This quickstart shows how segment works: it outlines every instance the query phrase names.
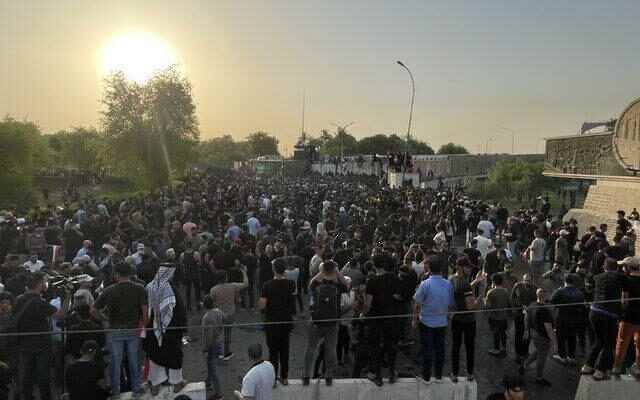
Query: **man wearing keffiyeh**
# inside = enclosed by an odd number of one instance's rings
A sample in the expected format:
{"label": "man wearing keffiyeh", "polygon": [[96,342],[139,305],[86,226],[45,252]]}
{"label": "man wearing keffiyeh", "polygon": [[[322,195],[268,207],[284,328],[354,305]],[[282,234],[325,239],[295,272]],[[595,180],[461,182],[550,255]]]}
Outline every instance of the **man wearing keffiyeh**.
{"label": "man wearing keffiyeh", "polygon": [[147,327],[153,330],[148,330],[144,341],[144,348],[149,359],[149,380],[151,384],[151,392],[154,397],[159,393],[160,385],[167,380],[174,386],[174,393],[181,391],[186,385],[182,373],[182,365],[183,359],[182,344],[183,328],[187,322],[183,301],[171,282],[175,272],[174,266],[170,264],[161,264],[154,278],[146,287],[149,301],[150,318]]}

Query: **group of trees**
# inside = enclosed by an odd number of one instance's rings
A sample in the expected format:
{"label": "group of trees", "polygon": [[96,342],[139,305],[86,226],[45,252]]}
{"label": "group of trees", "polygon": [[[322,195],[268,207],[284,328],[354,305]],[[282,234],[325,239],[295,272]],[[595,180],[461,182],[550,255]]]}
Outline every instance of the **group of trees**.
{"label": "group of trees", "polygon": [[[309,144],[319,149],[321,155],[333,156],[363,154],[381,154],[403,152],[407,150],[407,140],[395,134],[388,135],[380,134],[365,137],[359,140],[347,132],[343,129],[338,129],[335,135],[330,134],[327,130],[323,130],[318,137],[310,137]],[[436,154],[431,146],[422,141],[410,137],[408,145],[408,151],[414,154],[432,155]],[[468,154],[468,151],[462,146],[451,143],[449,143],[440,147],[437,154]]]}
{"label": "group of trees", "polygon": [[520,204],[528,204],[537,196],[544,191],[555,191],[560,183],[556,179],[543,176],[544,163],[527,163],[520,161],[499,161],[489,172],[485,182],[477,181],[473,183],[469,191],[474,195],[482,198],[503,201],[515,201]]}
{"label": "group of trees", "polygon": [[201,163],[214,166],[225,167],[231,166],[234,161],[244,161],[261,156],[278,155],[278,139],[265,132],[256,132],[247,136],[245,140],[235,141],[231,135],[225,135],[200,142],[196,148],[196,155],[195,159]]}
{"label": "group of trees", "polygon": [[[64,169],[99,175],[108,175],[128,178],[140,188],[156,188],[170,183],[172,178],[181,176],[188,165],[197,163],[219,166],[231,166],[234,161],[242,161],[264,155],[278,155],[278,138],[265,132],[250,133],[244,140],[234,140],[230,134],[201,141],[195,103],[190,82],[173,66],[157,73],[144,84],[129,80],[120,71],[105,77],[102,101],[103,109],[99,128],[77,127],[44,136],[36,124],[7,118],[0,122],[0,186],[2,190],[0,206],[19,203],[27,204],[32,197],[31,184],[32,177],[42,171]],[[344,129],[339,129],[334,135],[325,129],[316,137],[311,137],[307,143],[319,149],[320,154],[330,156],[400,152],[405,151],[408,143],[396,134],[386,135],[378,134],[358,140]],[[412,138],[408,144],[408,150],[415,154],[434,154],[434,150],[426,143]],[[455,154],[468,152],[462,147],[450,143],[441,147],[437,154]]]}
{"label": "group of trees", "polygon": [[[379,134],[362,138],[358,140],[344,129],[338,129],[334,136],[326,130],[322,130],[318,137],[313,137],[309,139],[309,144],[319,149],[320,154],[330,156],[338,156],[343,155],[348,156],[358,154],[385,154],[388,152],[402,152],[406,150],[406,141],[394,133],[390,135]],[[429,145],[424,142],[410,139],[409,144],[409,151],[418,154],[434,154],[433,150]]]}

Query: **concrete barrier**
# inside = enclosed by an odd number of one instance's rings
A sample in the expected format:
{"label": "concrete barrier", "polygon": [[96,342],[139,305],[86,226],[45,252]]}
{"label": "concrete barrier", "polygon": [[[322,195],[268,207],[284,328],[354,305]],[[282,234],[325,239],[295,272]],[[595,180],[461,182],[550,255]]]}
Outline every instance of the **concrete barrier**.
{"label": "concrete barrier", "polygon": [[576,392],[575,400],[606,400],[610,399],[621,400],[637,400],[640,396],[640,382],[631,376],[623,375],[620,380],[614,379],[603,381],[596,381],[590,376],[582,376],[580,380],[578,388]]}
{"label": "concrete barrier", "polygon": [[427,383],[421,379],[404,378],[391,385],[386,383],[383,387],[378,387],[367,379],[335,379],[332,386],[326,386],[324,380],[313,380],[309,386],[302,386],[301,380],[289,380],[289,386],[279,385],[274,391],[274,399],[285,400],[410,400],[434,399],[441,400],[477,400],[477,383],[460,379],[459,383],[454,383],[446,377],[442,383]]}
{"label": "concrete barrier", "polygon": [[[196,382],[194,383],[190,383],[178,394],[173,393],[173,386],[162,386],[159,395],[153,398],[148,390],[139,400],[172,400],[179,395],[186,395],[192,400],[206,400],[206,388],[204,382]],[[121,395],[120,400],[128,400],[132,399],[130,391]]]}

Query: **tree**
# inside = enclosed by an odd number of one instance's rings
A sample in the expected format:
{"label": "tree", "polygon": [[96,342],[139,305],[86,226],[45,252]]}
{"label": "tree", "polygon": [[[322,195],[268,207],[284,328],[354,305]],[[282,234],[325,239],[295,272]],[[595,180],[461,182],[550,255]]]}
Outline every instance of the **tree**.
{"label": "tree", "polygon": [[247,149],[252,157],[264,156],[273,155],[279,155],[278,146],[278,139],[272,136],[265,132],[259,132],[261,131],[250,134],[246,139]]}
{"label": "tree", "polygon": [[[358,142],[358,152],[362,154],[385,154],[388,152],[403,152],[407,151],[407,141],[394,133],[388,136],[381,134],[376,135],[363,138]],[[409,138],[408,149],[412,154],[434,154],[433,149],[426,143],[413,138]]]}
{"label": "tree", "polygon": [[75,127],[67,131],[63,130],[51,135],[46,136],[52,157],[52,165],[64,167],[75,168],[79,170],[91,172],[98,172],[102,167],[106,166],[106,161],[107,144],[105,136],[98,133],[96,129],[92,127],[87,128],[83,127]]}
{"label": "tree", "polygon": [[36,159],[41,151],[42,136],[37,125],[31,122],[22,122],[6,117],[0,124],[0,207],[16,207],[23,210],[34,204],[35,200],[32,185],[32,178],[36,164]]}
{"label": "tree", "polygon": [[435,153],[432,147],[427,144],[426,142],[414,140],[413,138],[410,138],[409,142],[409,146],[412,153],[414,154],[427,155],[431,155],[435,154]]}
{"label": "tree", "polygon": [[441,146],[437,153],[437,154],[442,155],[466,154],[469,154],[468,150],[464,147],[450,142]]}
{"label": "tree", "polygon": [[220,167],[231,167],[234,161],[244,161],[248,159],[248,154],[246,142],[235,142],[231,135],[225,135],[220,137],[216,137],[199,143],[196,149],[197,157],[200,162],[210,165]]}
{"label": "tree", "polygon": [[339,128],[335,136],[329,136],[321,149],[321,154],[337,157],[342,155],[347,156],[352,155],[357,153],[357,139],[348,133],[345,129]]}
{"label": "tree", "polygon": [[520,202],[524,202],[528,203],[533,197],[546,190],[556,191],[558,181],[543,176],[542,174],[544,167],[543,163],[527,163],[520,161],[499,161],[489,172],[487,181],[483,183],[477,183],[471,188],[470,192],[481,197],[497,200],[508,200],[515,199]]}
{"label": "tree", "polygon": [[178,174],[183,171],[195,148],[199,135],[198,125],[190,82],[172,66],[155,74],[150,80],[143,84],[127,80],[123,72],[116,72],[105,78],[105,88],[102,100],[104,107],[102,124],[109,143],[109,155],[116,161],[121,172],[139,180],[139,183],[152,187],[167,185],[170,181],[172,174]]}
{"label": "tree", "polygon": [[389,151],[390,147],[390,142],[389,137],[383,134],[379,134],[371,136],[365,137],[358,141],[358,146],[357,146],[359,154],[385,154]]}

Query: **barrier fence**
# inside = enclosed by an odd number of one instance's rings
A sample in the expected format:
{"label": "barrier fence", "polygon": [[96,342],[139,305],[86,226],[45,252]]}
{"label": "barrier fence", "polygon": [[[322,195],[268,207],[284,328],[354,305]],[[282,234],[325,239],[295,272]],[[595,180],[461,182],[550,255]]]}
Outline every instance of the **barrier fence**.
{"label": "barrier fence", "polygon": [[[353,316],[314,322],[337,322],[340,326],[338,357],[334,378],[353,378],[360,347],[367,338],[359,330],[362,324],[367,325],[381,320],[394,321],[403,332],[397,345],[396,369],[401,380],[396,387],[388,385],[385,378],[385,391],[396,390],[396,394],[387,398],[417,399],[424,398],[426,390],[430,390],[420,378],[422,369],[421,347],[418,333],[411,328],[412,313],[398,315],[361,317]],[[262,321],[261,312],[239,307],[234,322],[221,325],[227,336],[225,353],[234,353],[225,359],[223,354],[215,360],[224,398],[233,398],[233,391],[240,388],[243,375],[253,365],[247,354],[248,345],[261,342],[265,359],[270,358],[264,329],[283,323]],[[498,309],[483,309],[463,312],[455,311],[445,313],[451,317],[455,315],[470,314],[477,316],[477,337],[475,347],[477,361],[475,370],[478,398],[483,398],[491,392],[495,391],[504,374],[514,374],[515,364],[511,358],[514,352],[509,350],[509,357],[502,359],[488,357],[484,354],[491,346],[492,334],[484,316],[497,311],[519,312],[523,307],[509,307]],[[297,398],[294,391],[309,390],[295,384],[293,380],[305,377],[304,362],[310,328],[308,307],[305,303],[304,310],[296,315],[290,337],[289,368],[288,376],[292,383],[289,387],[278,386],[273,398]],[[202,311],[189,312],[187,326],[166,328],[185,330],[182,349],[184,355],[183,372],[185,379],[192,382],[205,381],[207,376],[207,360],[202,344]],[[64,357],[64,341],[71,334],[104,334],[107,344],[110,333],[124,331],[119,329],[99,329],[79,332],[32,332],[0,333],[0,339],[5,340],[12,336],[25,337],[36,335],[51,335],[53,340],[51,387],[57,398],[67,390],[63,379],[70,357]],[[560,398],[572,397],[577,385],[577,370],[563,369],[549,362],[553,378],[565,383],[553,388]],[[316,350],[313,359],[311,377],[322,378],[324,366],[320,350]],[[582,306],[586,309],[594,304],[614,303],[620,300],[594,302],[584,302],[559,305],[536,305],[530,307],[569,307]],[[323,391],[324,381],[312,380],[315,391],[305,398],[328,398],[322,396]],[[448,332],[446,349],[445,376],[451,372],[451,340]],[[466,376],[466,358],[464,348],[460,356],[461,375]],[[366,377],[369,363],[365,363],[358,376]],[[351,384],[365,388],[370,386],[360,381]],[[367,391],[369,398],[375,398],[375,392]],[[344,390],[340,396],[347,396],[348,389],[333,389]],[[152,334],[153,328],[145,329],[147,335]],[[634,298],[627,301],[636,301],[640,298]],[[104,355],[107,362],[110,356]],[[532,387],[531,391],[540,390]],[[128,388],[125,383],[123,391]],[[510,339],[510,349],[513,345]]]}

